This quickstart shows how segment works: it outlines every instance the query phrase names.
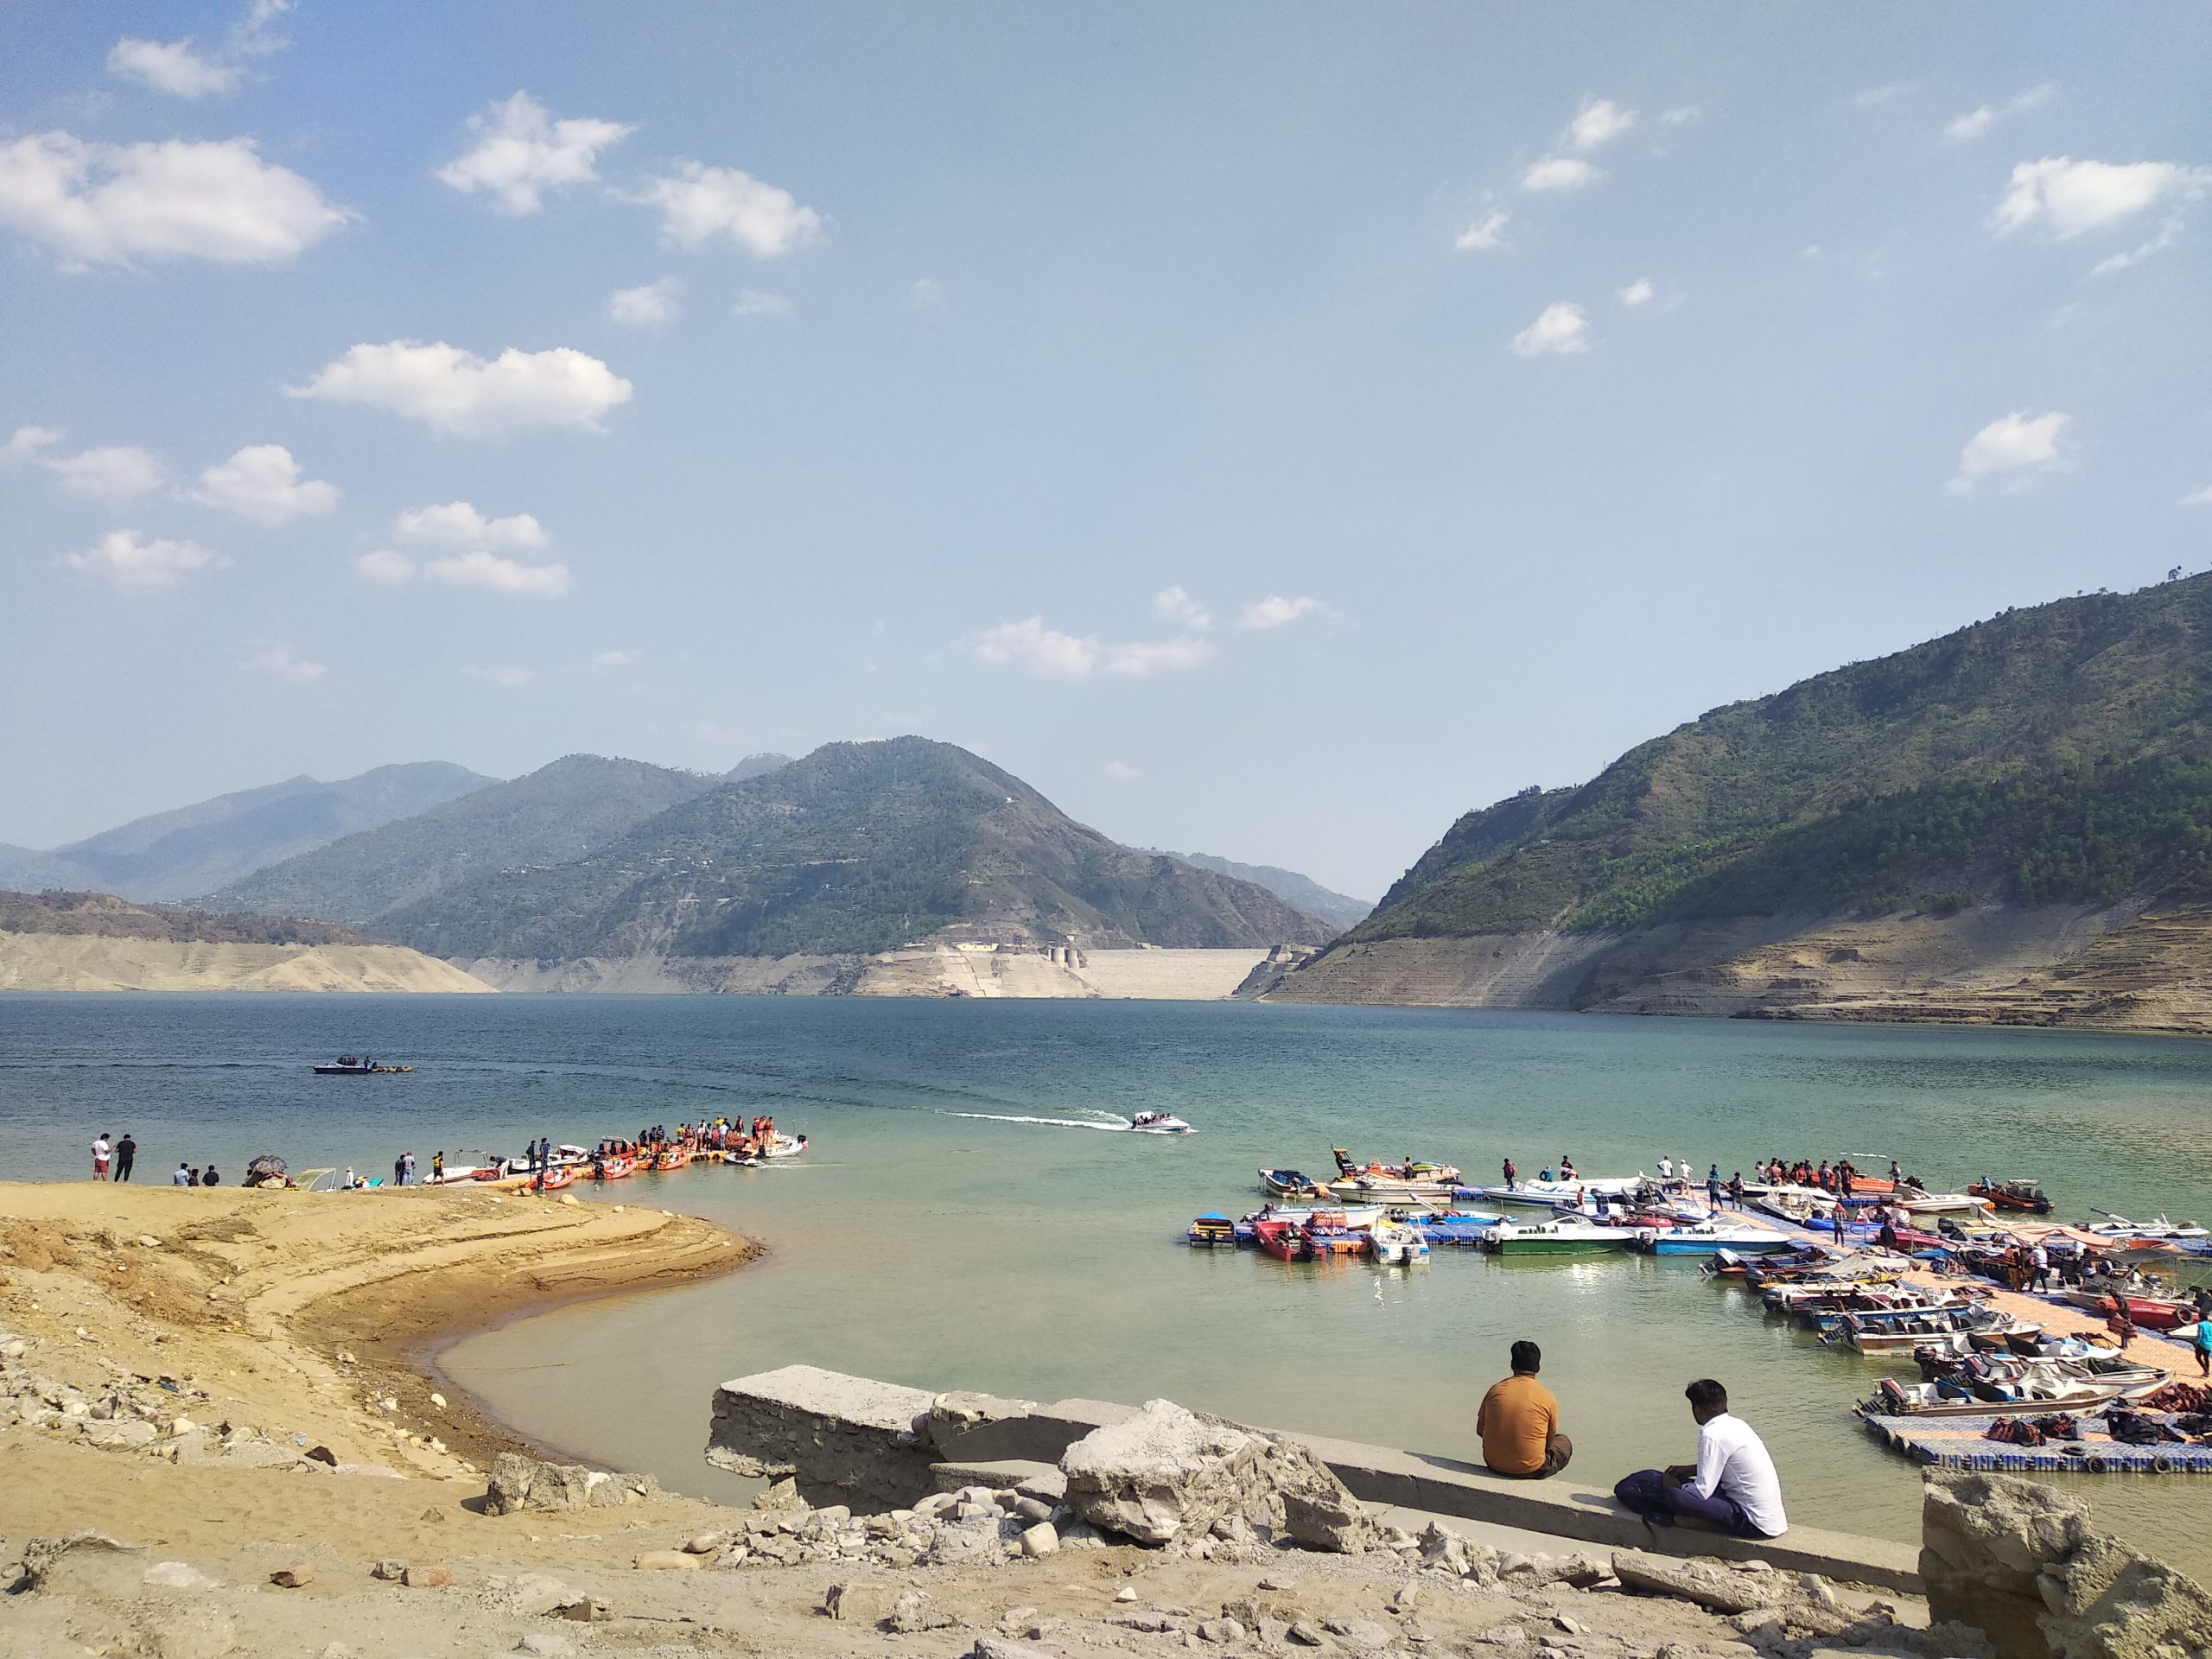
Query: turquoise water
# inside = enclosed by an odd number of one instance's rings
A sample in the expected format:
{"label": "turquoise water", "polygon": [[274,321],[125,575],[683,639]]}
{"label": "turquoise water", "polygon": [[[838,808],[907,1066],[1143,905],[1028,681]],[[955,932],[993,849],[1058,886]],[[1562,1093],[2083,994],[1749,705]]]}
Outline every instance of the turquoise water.
{"label": "turquoise water", "polygon": [[[1987,1173],[2043,1178],[2065,1213],[2212,1214],[2212,1044],[2114,1037],[1239,1005],[671,998],[189,997],[0,998],[0,1122],[12,1174],[76,1176],[93,1132],[133,1130],[148,1174],[213,1158],[232,1175],[264,1149],[308,1164],[386,1169],[397,1151],[579,1139],[706,1116],[765,1111],[815,1139],[810,1157],[760,1172],[709,1167],[624,1182],[602,1198],[709,1215],[769,1244],[768,1260],[727,1280],[521,1320],[449,1350],[448,1371],[507,1418],[552,1443],[707,1494],[732,1490],[698,1459],[715,1382],[797,1360],[931,1387],[1135,1400],[1159,1395],[1257,1422],[1465,1455],[1475,1403],[1516,1337],[1541,1341],[1585,1481],[1689,1455],[1685,1382],[1717,1375],[1774,1449],[1799,1522],[1911,1536],[1917,1478],[1859,1431],[1847,1409],[1884,1372],[1763,1318],[1686,1261],[1500,1262],[1456,1250],[1402,1272],[1187,1250],[1175,1241],[1198,1209],[1253,1207],[1258,1165],[1327,1166],[1330,1147],[1446,1159],[1485,1179],[1508,1152],[1529,1172],[1567,1152],[1589,1174],[1653,1168],[1662,1153],[1732,1171],[1770,1154],[1902,1162],[1942,1186]],[[2148,1478],[2084,1483],[2109,1524],[2199,1573],[2212,1573],[2212,1488]],[[315,1080],[304,1067],[328,1052],[365,1049],[419,1067],[408,1077]],[[1092,1128],[1147,1106],[1173,1109],[1201,1132],[1177,1140]]]}

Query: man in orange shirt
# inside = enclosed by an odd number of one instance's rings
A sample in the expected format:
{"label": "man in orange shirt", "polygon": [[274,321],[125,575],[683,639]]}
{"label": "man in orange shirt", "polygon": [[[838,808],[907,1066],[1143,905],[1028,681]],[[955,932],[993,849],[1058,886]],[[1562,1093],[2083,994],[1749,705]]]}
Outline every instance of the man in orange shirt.
{"label": "man in orange shirt", "polygon": [[1494,1385],[1482,1399],[1476,1427],[1483,1443],[1484,1465],[1493,1472],[1516,1478],[1544,1478],[1558,1473],[1567,1465],[1573,1452],[1571,1440],[1559,1431],[1559,1407],[1554,1396],[1536,1380],[1541,1362],[1538,1344],[1523,1340],[1513,1343],[1510,1352],[1511,1376]]}

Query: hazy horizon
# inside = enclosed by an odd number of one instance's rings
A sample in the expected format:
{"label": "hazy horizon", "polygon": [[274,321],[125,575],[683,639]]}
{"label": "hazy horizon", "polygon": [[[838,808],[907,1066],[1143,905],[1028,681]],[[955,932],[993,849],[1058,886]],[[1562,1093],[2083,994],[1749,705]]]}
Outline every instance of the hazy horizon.
{"label": "hazy horizon", "polygon": [[43,849],[219,792],[433,758],[510,778],[578,750],[721,772],[748,753],[914,731],[975,749],[1115,839],[1287,867],[1345,893],[1378,895],[1461,814],[1531,785],[1567,785],[1698,714],[2024,604],[2202,568],[2212,526],[2211,13],[1991,10],[1297,13],[1249,5],[1072,14],[984,3],[903,11],[832,3],[746,15],[695,3],[624,16],[574,3],[350,10],[274,0],[86,9],[35,0],[0,15],[0,305],[13,372],[0,395],[0,552],[11,613],[0,840]]}

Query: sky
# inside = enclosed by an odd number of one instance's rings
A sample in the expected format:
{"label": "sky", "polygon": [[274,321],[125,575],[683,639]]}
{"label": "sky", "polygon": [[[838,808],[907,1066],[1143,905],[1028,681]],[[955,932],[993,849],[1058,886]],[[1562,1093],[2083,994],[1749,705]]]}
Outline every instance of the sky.
{"label": "sky", "polygon": [[20,0],[0,16],[0,840],[42,848],[228,789],[430,758],[512,776],[578,750],[720,771],[750,753],[915,732],[974,748],[1118,840],[1294,867],[1344,892],[1376,896],[1460,814],[1532,785],[1566,785],[1700,712],[2024,605],[2212,563],[2212,10],[2055,6],[931,5],[73,3]]}

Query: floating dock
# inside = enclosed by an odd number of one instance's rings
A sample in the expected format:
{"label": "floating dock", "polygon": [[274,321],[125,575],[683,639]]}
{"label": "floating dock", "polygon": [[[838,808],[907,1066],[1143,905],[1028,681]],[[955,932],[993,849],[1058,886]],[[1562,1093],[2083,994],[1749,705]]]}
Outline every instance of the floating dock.
{"label": "floating dock", "polygon": [[[2088,1427],[2101,1421],[2101,1413],[2078,1417],[2084,1431],[2075,1440],[2029,1446],[1986,1439],[1986,1431],[1998,1419],[1991,1414],[1935,1418],[1861,1414],[1870,1433],[1917,1461],[1945,1467],[1990,1471],[2177,1474],[2212,1474],[2212,1446],[2191,1443],[2139,1446],[2113,1440],[2101,1429]],[[2164,1421],[2168,1414],[2146,1413],[2154,1421]]]}

